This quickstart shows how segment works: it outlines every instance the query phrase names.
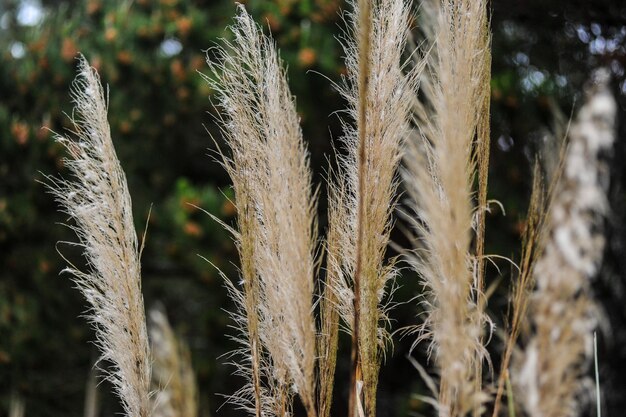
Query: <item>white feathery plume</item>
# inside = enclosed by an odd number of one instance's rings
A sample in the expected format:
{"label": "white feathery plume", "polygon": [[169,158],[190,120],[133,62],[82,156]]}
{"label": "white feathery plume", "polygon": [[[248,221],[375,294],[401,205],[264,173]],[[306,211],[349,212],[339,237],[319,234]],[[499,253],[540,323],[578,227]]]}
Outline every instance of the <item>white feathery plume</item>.
{"label": "white feathery plume", "polygon": [[[485,398],[481,390],[480,366],[486,355],[482,341],[485,318],[483,309],[481,253],[473,253],[472,245],[473,235],[481,243],[484,229],[479,216],[485,208],[475,206],[473,184],[480,169],[480,181],[486,185],[487,150],[482,111],[487,107],[490,57],[486,0],[426,1],[422,5],[422,30],[427,38],[422,51],[426,64],[414,108],[415,135],[411,141],[407,141],[403,177],[408,197],[407,204],[414,217],[411,222],[416,234],[415,248],[408,260],[426,288],[422,302],[426,315],[424,324],[415,328],[419,335],[415,344],[422,340],[430,340],[429,352],[434,353],[440,379],[438,404],[440,416],[454,417],[477,411]],[[480,200],[484,200],[485,194],[481,187]]]}
{"label": "white feathery plume", "polygon": [[515,358],[513,378],[516,399],[529,415],[540,417],[576,417],[582,414],[582,405],[589,379],[585,377],[593,356],[593,333],[599,321],[598,309],[591,297],[591,279],[598,273],[604,247],[603,222],[608,209],[607,193],[608,181],[608,169],[601,155],[612,150],[614,141],[617,106],[608,86],[609,76],[607,70],[600,70],[595,73],[591,84],[586,92],[586,100],[569,132],[569,141],[564,158],[562,171],[555,188],[545,227],[546,239],[542,253],[536,262],[533,272],[536,288],[531,295],[528,311],[533,332],[521,355]]}
{"label": "white feathery plume", "polygon": [[[353,362],[350,413],[356,413],[361,405],[366,415],[373,416],[376,411],[376,390],[380,364],[390,340],[386,328],[386,308],[383,299],[396,272],[393,263],[385,264],[384,259],[391,227],[391,214],[395,207],[397,183],[397,169],[401,156],[402,143],[407,134],[412,95],[415,88],[417,68],[406,75],[403,70],[403,53],[409,29],[409,6],[405,0],[350,1],[354,11],[348,15],[351,25],[344,48],[346,56],[347,75],[339,89],[348,104],[347,115],[355,124],[343,121],[344,133],[342,141],[347,153],[339,157],[339,169],[329,186],[329,226],[336,235],[337,254],[329,253],[329,266],[340,313],[353,338]],[[363,400],[356,398],[357,387],[362,384]]]}
{"label": "white feathery plume", "polygon": [[[242,265],[249,269],[247,280],[256,280],[256,305],[248,305],[247,293],[234,299],[244,303],[247,317],[254,308],[258,339],[249,342],[262,344],[257,353],[259,364],[270,363],[265,380],[274,381],[277,386],[266,389],[271,405],[261,407],[281,416],[291,408],[291,392],[299,394],[309,416],[315,416],[315,374],[316,334],[313,310],[315,250],[315,200],[311,184],[309,163],[300,128],[294,101],[289,90],[286,75],[272,40],[265,36],[241,5],[235,24],[231,27],[234,37],[232,43],[224,41],[226,46],[209,51],[217,53],[218,61],[207,61],[215,79],[206,78],[216,91],[221,106],[227,115],[223,125],[223,134],[232,153],[230,158],[224,157],[223,162],[234,183],[236,204],[240,210],[238,239]],[[231,294],[239,291],[231,285]]]}
{"label": "white feathery plume", "polygon": [[101,360],[108,361],[113,365],[107,376],[121,400],[126,415],[132,417],[146,417],[150,415],[150,356],[141,288],[140,255],[133,219],[131,201],[124,173],[116,156],[107,119],[107,102],[97,73],[82,56],[78,64],[79,73],[73,84],[71,93],[75,106],[73,117],[74,132],[67,136],[56,135],[56,140],[64,146],[69,154],[65,164],[73,176],[72,180],[47,177],[49,188],[68,215],[76,222],[70,227],[77,235],[87,263],[89,269],[85,272],[71,265],[63,271],[71,273],[77,286],[91,306],[87,317],[96,330],[96,342],[102,353]]}

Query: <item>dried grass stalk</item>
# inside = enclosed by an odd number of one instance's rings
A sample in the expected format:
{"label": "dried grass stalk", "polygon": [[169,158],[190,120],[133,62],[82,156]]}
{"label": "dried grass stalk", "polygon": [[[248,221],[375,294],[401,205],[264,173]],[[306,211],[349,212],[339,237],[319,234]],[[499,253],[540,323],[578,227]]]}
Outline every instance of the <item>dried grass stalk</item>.
{"label": "dried grass stalk", "polygon": [[534,268],[536,288],[531,297],[529,311],[533,334],[515,365],[515,397],[529,415],[541,417],[571,417],[581,415],[587,382],[586,374],[593,354],[593,332],[599,321],[598,309],[591,297],[591,279],[598,271],[604,247],[603,220],[608,208],[606,193],[608,182],[608,169],[601,155],[611,150],[615,139],[616,103],[608,88],[608,72],[598,71],[586,93],[587,97],[571,129],[562,172],[558,181],[546,225],[547,238],[544,249]]}
{"label": "dried grass stalk", "polygon": [[[415,329],[419,335],[416,344],[422,340],[431,340],[429,351],[434,353],[440,376],[438,405],[440,416],[461,416],[471,412],[478,413],[484,396],[481,390],[481,365],[486,356],[483,344],[483,330],[486,319],[482,291],[482,249],[486,192],[486,170],[488,159],[487,129],[484,111],[488,102],[486,85],[489,78],[490,42],[485,0],[460,0],[422,3],[423,31],[428,39],[422,52],[426,60],[426,67],[414,108],[415,138],[407,143],[403,174],[409,199],[409,206],[414,215],[412,223],[417,237],[410,263],[420,277],[427,290],[422,302],[427,314],[424,324]],[[473,183],[479,173],[479,206],[475,208]],[[472,247],[473,237],[478,243],[476,251]]]}
{"label": "dried grass stalk", "polygon": [[332,286],[325,284],[322,296],[320,311],[320,320],[322,324],[318,338],[318,353],[319,357],[318,362],[319,369],[318,388],[318,415],[321,417],[329,417],[332,403],[332,399],[335,377],[335,371],[337,359],[339,319],[339,314],[336,306],[337,298],[333,291]]}
{"label": "dried grass stalk", "polygon": [[526,317],[531,293],[534,285],[534,269],[538,256],[542,251],[542,245],[545,239],[544,225],[547,218],[546,214],[549,210],[549,191],[545,188],[539,165],[536,162],[533,173],[533,184],[530,202],[528,209],[525,229],[523,234],[521,250],[521,257],[516,279],[513,283],[509,302],[508,325],[507,333],[497,385],[492,417],[498,417],[501,404],[502,397],[509,374],[509,366]]}
{"label": "dried grass stalk", "polygon": [[88,375],[85,388],[85,395],[83,417],[98,417],[99,413],[99,406],[98,383],[98,371],[96,367],[92,367]]}
{"label": "dried grass stalk", "polygon": [[[299,394],[309,416],[315,416],[316,388],[315,379],[316,333],[313,310],[316,228],[315,207],[308,157],[304,145],[293,98],[289,90],[286,76],[272,40],[265,36],[242,7],[231,29],[235,39],[214,50],[219,61],[208,61],[215,80],[208,79],[217,92],[219,101],[227,116],[224,126],[224,135],[233,155],[223,161],[235,185],[236,203],[240,211],[238,239],[245,280],[254,281],[255,300],[247,300],[248,288],[244,288],[244,309],[256,327],[257,339],[250,339],[254,366],[261,370],[264,362],[269,364],[264,379],[275,385],[268,389],[268,405],[260,408],[281,416],[290,409],[292,391]],[[256,396],[258,387],[253,387]]]}
{"label": "dried grass stalk", "polygon": [[318,337],[318,416],[323,417],[329,417],[332,403],[333,390],[334,386],[340,323],[339,302],[341,295],[336,292],[338,280],[342,279],[341,246],[340,242],[341,234],[335,219],[342,217],[333,212],[338,206],[335,200],[337,196],[330,195],[329,214],[329,225],[326,238],[326,276],[321,293],[320,312],[320,331]]}
{"label": "dried grass stalk", "polygon": [[74,132],[67,136],[56,135],[56,140],[64,146],[70,155],[65,164],[73,176],[72,180],[47,177],[49,188],[65,211],[76,223],[69,228],[76,232],[80,242],[73,245],[81,247],[88,264],[88,271],[84,272],[71,265],[63,271],[71,273],[77,286],[91,306],[87,317],[96,330],[96,342],[102,353],[101,360],[109,361],[113,367],[106,375],[121,399],[125,414],[134,417],[146,417],[150,415],[150,359],[140,278],[140,253],[133,221],[131,201],[124,173],[116,156],[107,119],[107,102],[97,73],[82,56],[78,64],[79,72],[71,91],[75,107],[73,118]]}

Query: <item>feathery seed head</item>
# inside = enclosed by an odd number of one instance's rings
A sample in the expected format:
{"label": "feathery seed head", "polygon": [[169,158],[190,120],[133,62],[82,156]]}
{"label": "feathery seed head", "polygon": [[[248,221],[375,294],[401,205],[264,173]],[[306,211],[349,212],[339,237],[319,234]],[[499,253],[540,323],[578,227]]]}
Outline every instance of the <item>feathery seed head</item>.
{"label": "feathery seed head", "polygon": [[[290,404],[290,390],[299,394],[310,416],[315,415],[315,326],[313,313],[315,233],[315,201],[312,189],[309,163],[293,98],[289,90],[286,75],[271,39],[265,36],[242,7],[232,28],[233,42],[224,41],[224,47],[216,48],[218,61],[207,61],[213,77],[205,77],[217,92],[219,101],[226,114],[223,133],[232,155],[222,160],[233,182],[239,214],[239,230],[236,235],[240,252],[244,285],[243,297],[236,296],[236,300],[243,301],[248,323],[249,347],[254,347],[251,375],[257,404],[261,400],[259,371],[275,386],[267,389],[269,408],[278,414]],[[264,364],[270,364],[271,368],[262,369]]]}
{"label": "feathery seed head", "polygon": [[530,415],[553,417],[574,417],[581,415],[581,404],[587,395],[585,374],[590,363],[593,350],[593,332],[599,321],[598,308],[591,298],[591,279],[597,273],[604,246],[604,238],[601,231],[608,204],[606,196],[608,181],[606,164],[602,160],[601,152],[611,150],[615,137],[616,103],[608,89],[606,73],[601,71],[595,74],[587,93],[587,97],[569,133],[569,145],[564,156],[563,169],[555,188],[552,204],[546,220],[546,241],[544,249],[533,270],[536,288],[531,297],[529,311],[534,332],[523,352],[514,363],[518,372],[514,375],[516,398]]}
{"label": "feathery seed head", "polygon": [[56,135],[56,140],[65,146],[69,156],[65,163],[74,179],[68,180],[47,177],[49,188],[65,211],[76,223],[69,227],[77,233],[89,269],[85,273],[72,266],[64,270],[73,274],[75,283],[90,305],[89,320],[96,329],[96,342],[102,353],[101,360],[109,360],[114,368],[106,376],[120,396],[126,416],[146,417],[150,414],[149,399],[150,367],[148,342],[141,289],[139,252],[132,214],[131,200],[124,173],[115,153],[107,120],[107,102],[97,73],[82,56],[78,63],[79,73],[72,86],[71,96],[76,107],[73,116],[74,132],[67,136]]}
{"label": "feathery seed head", "polygon": [[[348,105],[347,115],[354,123],[343,122],[344,134],[342,141],[347,153],[339,158],[339,170],[329,183],[329,230],[337,235],[335,253],[329,253],[329,264],[339,311],[346,326],[353,336],[354,364],[353,374],[362,373],[362,382],[354,380],[353,393],[359,383],[363,383],[364,409],[367,415],[375,414],[375,396],[379,367],[389,339],[386,329],[386,308],[383,301],[389,282],[395,274],[393,265],[383,265],[391,227],[391,214],[395,206],[397,182],[396,171],[401,155],[401,147],[408,130],[410,98],[416,83],[416,72],[404,73],[402,56],[408,32],[409,8],[405,0],[377,1],[351,1],[354,10],[349,16],[351,27],[348,37],[352,39],[345,44],[347,74],[339,88]],[[351,399],[352,406],[355,411],[357,406]]]}
{"label": "feathery seed head", "polygon": [[[434,353],[441,378],[438,403],[440,415],[460,416],[479,409],[484,396],[480,388],[480,366],[487,355],[481,342],[485,320],[481,293],[482,253],[473,254],[471,245],[474,232],[477,240],[482,242],[483,226],[477,227],[474,215],[485,207],[474,208],[473,185],[480,159],[480,168],[483,172],[487,164],[486,146],[475,141],[476,137],[488,140],[480,133],[482,115],[479,111],[485,107],[486,97],[485,88],[489,81],[489,36],[485,1],[462,0],[454,2],[426,1],[423,5],[423,31],[429,44],[422,50],[423,60],[417,64],[427,66],[420,80],[420,90],[413,102],[415,131],[412,139],[407,141],[403,172],[408,198],[408,205],[415,217],[411,222],[416,235],[414,250],[408,262],[419,275],[427,290],[423,304],[428,313],[423,325],[415,329],[419,341],[428,339],[431,343],[429,351]],[[479,196],[482,202],[486,198],[484,192]],[[487,180],[481,172],[480,182]]]}

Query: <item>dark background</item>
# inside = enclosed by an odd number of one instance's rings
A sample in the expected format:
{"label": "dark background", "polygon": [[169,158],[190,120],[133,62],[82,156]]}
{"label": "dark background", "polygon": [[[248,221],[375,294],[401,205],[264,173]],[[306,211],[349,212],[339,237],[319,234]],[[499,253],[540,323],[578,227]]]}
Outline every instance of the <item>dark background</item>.
{"label": "dark background", "polygon": [[[203,52],[223,36],[236,8],[231,0],[44,1],[0,1],[0,415],[5,415],[13,392],[25,400],[27,416],[82,416],[86,381],[96,352],[91,342],[94,334],[80,315],[87,307],[67,276],[58,273],[64,267],[54,242],[75,239],[60,223],[66,221],[40,183],[43,174],[63,173],[63,151],[53,140],[50,130],[61,132],[70,125],[64,112],[72,112],[68,88],[75,75],[76,53],[83,52],[110,88],[109,118],[118,155],[128,177],[137,229],[142,230],[152,203],[147,244],[143,257],[143,289],[147,308],[162,302],[178,334],[190,345],[200,390],[201,415],[215,414],[225,395],[234,392],[240,383],[218,357],[233,348],[227,338],[229,319],[223,310],[232,307],[217,271],[196,255],[203,255],[231,276],[235,276],[236,252],[227,234],[207,216],[186,204],[196,204],[232,223],[235,210],[226,197],[231,193],[225,172],[208,155],[212,142],[207,131],[220,138],[213,120],[212,92],[197,72],[206,72]],[[492,139],[489,198],[500,200],[507,214],[495,209],[488,218],[487,252],[517,258],[529,194],[530,169],[535,154],[551,136],[558,108],[566,121],[582,102],[582,86],[594,67],[610,67],[621,120],[626,110],[626,6],[621,1],[495,0],[491,5],[493,40],[492,94]],[[333,139],[341,134],[336,112],[345,105],[331,85],[345,71],[336,37],[344,26],[339,13],[347,4],[338,0],[249,0],[245,5],[259,23],[271,29],[289,69],[290,84],[297,101],[317,183],[321,182]],[[612,329],[600,335],[600,362],[604,413],[619,416],[626,407],[626,293],[626,239],[625,142],[618,139],[611,161],[612,176],[605,262],[595,287]],[[412,394],[425,393],[419,377],[405,357],[412,340],[396,338],[393,352],[382,367],[379,389],[379,416],[402,416],[431,411]],[[489,303],[490,314],[502,329],[511,277],[506,262],[499,273],[491,266],[488,280],[503,279]],[[343,344],[337,371],[336,412],[345,410],[349,353]],[[392,314],[394,330],[415,322],[416,306],[404,304]],[[396,300],[406,301],[419,292],[415,277],[404,274]],[[101,416],[120,411],[106,384],[101,384]],[[495,359],[501,347],[497,336],[489,346]],[[57,248],[73,259],[81,258],[60,243]],[[320,201],[321,228],[325,227],[323,194]],[[228,405],[218,414],[237,415]],[[424,365],[428,363],[419,350],[415,354]],[[624,138],[623,124],[617,138]]]}

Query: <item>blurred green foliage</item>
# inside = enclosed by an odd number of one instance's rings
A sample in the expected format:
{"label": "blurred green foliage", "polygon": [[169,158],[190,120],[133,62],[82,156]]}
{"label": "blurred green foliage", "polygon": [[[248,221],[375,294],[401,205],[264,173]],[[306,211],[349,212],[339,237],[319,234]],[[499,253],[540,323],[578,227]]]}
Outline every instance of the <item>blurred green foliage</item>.
{"label": "blurred green foliage", "polygon": [[[142,262],[146,306],[162,302],[178,332],[189,342],[200,386],[202,414],[215,411],[224,400],[214,393],[229,394],[240,385],[219,357],[233,347],[225,335],[231,322],[223,310],[230,307],[218,271],[199,256],[204,257],[231,277],[236,277],[236,251],[227,233],[196,206],[232,223],[235,212],[227,177],[215,159],[214,141],[221,142],[209,89],[197,72],[205,72],[205,52],[224,36],[236,8],[233,0],[145,0],[123,1],[87,0],[0,0],[0,338],[0,415],[6,410],[13,390],[25,398],[27,416],[82,416],[84,385],[95,356],[90,329],[80,314],[86,308],[67,275],[57,276],[65,265],[57,250],[74,262],[81,262],[80,253],[60,241],[74,241],[51,196],[45,193],[42,174],[65,175],[62,149],[53,142],[54,131],[63,134],[71,128],[69,86],[75,75],[75,57],[80,51],[95,66],[110,89],[109,118],[116,150],[128,177],[138,235],[149,225]],[[597,0],[592,7],[583,1],[533,0],[512,4],[503,0],[493,2],[492,152],[489,197],[502,201],[507,217],[495,208],[488,220],[487,252],[516,257],[529,187],[529,164],[545,139],[554,106],[569,114],[590,69],[600,64],[611,67],[617,88],[624,90],[626,8],[608,0]],[[347,5],[341,0],[248,0],[245,6],[276,40],[285,61],[307,139],[316,181],[321,182],[334,139],[342,134],[336,113],[345,106],[330,84],[345,73],[339,41],[343,24],[340,13]],[[423,402],[409,394],[424,391],[417,374],[405,360],[411,340],[400,340],[382,369],[379,399],[380,417],[427,411]],[[400,306],[393,315],[395,329],[415,322],[414,306]],[[496,320],[503,316],[507,285],[501,285],[489,305]],[[100,386],[102,415],[110,415],[119,409],[106,384]],[[348,374],[346,362],[338,362],[337,403],[340,411],[346,396],[341,384]],[[418,291],[415,280],[403,279],[396,299],[406,301]],[[618,209],[626,207],[624,193],[617,190]],[[607,396],[616,410],[625,401]],[[501,264],[505,283],[510,277],[507,264]],[[616,300],[617,324],[625,322]],[[626,267],[616,266],[616,274],[622,278]],[[233,411],[225,406],[219,414],[230,415]],[[394,232],[393,239],[401,242],[403,234]],[[325,212],[323,191],[319,211]],[[491,268],[491,281],[499,274]],[[625,155],[622,144],[617,155]]]}

